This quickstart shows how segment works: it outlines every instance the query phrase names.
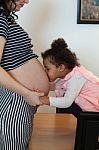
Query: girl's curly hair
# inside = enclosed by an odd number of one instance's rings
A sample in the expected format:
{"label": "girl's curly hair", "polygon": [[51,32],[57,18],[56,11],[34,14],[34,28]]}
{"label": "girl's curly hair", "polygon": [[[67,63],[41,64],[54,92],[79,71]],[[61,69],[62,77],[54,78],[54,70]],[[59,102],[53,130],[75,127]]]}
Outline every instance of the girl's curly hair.
{"label": "girl's curly hair", "polygon": [[51,48],[47,50],[46,51],[41,53],[41,55],[44,61],[44,59],[49,59],[50,62],[58,67],[60,64],[64,64],[68,69],[72,69],[76,66],[79,66],[80,64],[79,65],[78,60],[75,53],[71,51],[68,47],[68,45],[63,38],[58,38],[58,39],[53,41],[51,44]]}

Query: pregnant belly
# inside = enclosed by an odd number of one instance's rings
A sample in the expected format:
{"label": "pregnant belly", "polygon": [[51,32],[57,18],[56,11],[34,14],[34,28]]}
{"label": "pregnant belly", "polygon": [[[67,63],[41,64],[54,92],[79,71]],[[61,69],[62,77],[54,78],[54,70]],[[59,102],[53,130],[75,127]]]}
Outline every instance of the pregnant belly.
{"label": "pregnant belly", "polygon": [[47,95],[49,91],[49,82],[46,74],[44,70],[42,65],[38,59],[34,58],[33,58],[23,65],[15,69],[10,71],[9,74],[19,82],[26,87],[31,90],[39,90],[43,92]]}

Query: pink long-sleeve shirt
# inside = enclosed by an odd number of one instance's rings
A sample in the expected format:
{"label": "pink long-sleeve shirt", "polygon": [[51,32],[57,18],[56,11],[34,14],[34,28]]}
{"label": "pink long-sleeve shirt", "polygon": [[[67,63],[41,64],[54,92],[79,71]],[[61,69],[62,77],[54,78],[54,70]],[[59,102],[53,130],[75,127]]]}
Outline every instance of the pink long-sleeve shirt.
{"label": "pink long-sleeve shirt", "polygon": [[92,73],[83,67],[84,66],[78,67],[76,66],[70,73],[66,75],[64,79],[60,79],[56,84],[56,88],[55,91],[56,97],[51,97],[49,98],[50,102],[50,105],[53,106],[60,108],[66,108],[70,106],[74,102],[79,106],[80,106],[83,111],[94,111],[98,112],[99,110],[99,78],[97,77]]}

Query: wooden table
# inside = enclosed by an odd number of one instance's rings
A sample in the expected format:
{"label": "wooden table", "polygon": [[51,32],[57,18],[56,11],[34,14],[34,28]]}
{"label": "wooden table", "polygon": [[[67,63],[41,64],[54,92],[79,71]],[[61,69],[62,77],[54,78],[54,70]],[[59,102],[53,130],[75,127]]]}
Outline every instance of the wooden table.
{"label": "wooden table", "polygon": [[30,150],[73,150],[74,142],[76,127],[76,119],[73,115],[69,114],[58,114],[52,113],[54,114],[48,113],[37,113],[35,116],[34,123],[33,132],[30,144]]}

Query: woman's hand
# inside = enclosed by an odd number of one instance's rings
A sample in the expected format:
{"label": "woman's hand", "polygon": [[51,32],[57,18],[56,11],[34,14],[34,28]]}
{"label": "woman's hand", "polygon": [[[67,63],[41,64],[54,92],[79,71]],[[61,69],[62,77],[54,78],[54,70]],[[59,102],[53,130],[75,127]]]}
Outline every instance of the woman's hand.
{"label": "woman's hand", "polygon": [[[39,98],[41,104],[50,105],[49,98],[49,97],[44,95],[40,95]],[[36,92],[42,93],[43,92],[37,89],[34,89],[35,93]]]}
{"label": "woman's hand", "polygon": [[44,93],[32,91],[30,92],[29,92],[25,98],[28,104],[32,106],[41,105],[42,103],[39,98],[40,96],[44,96]]}

